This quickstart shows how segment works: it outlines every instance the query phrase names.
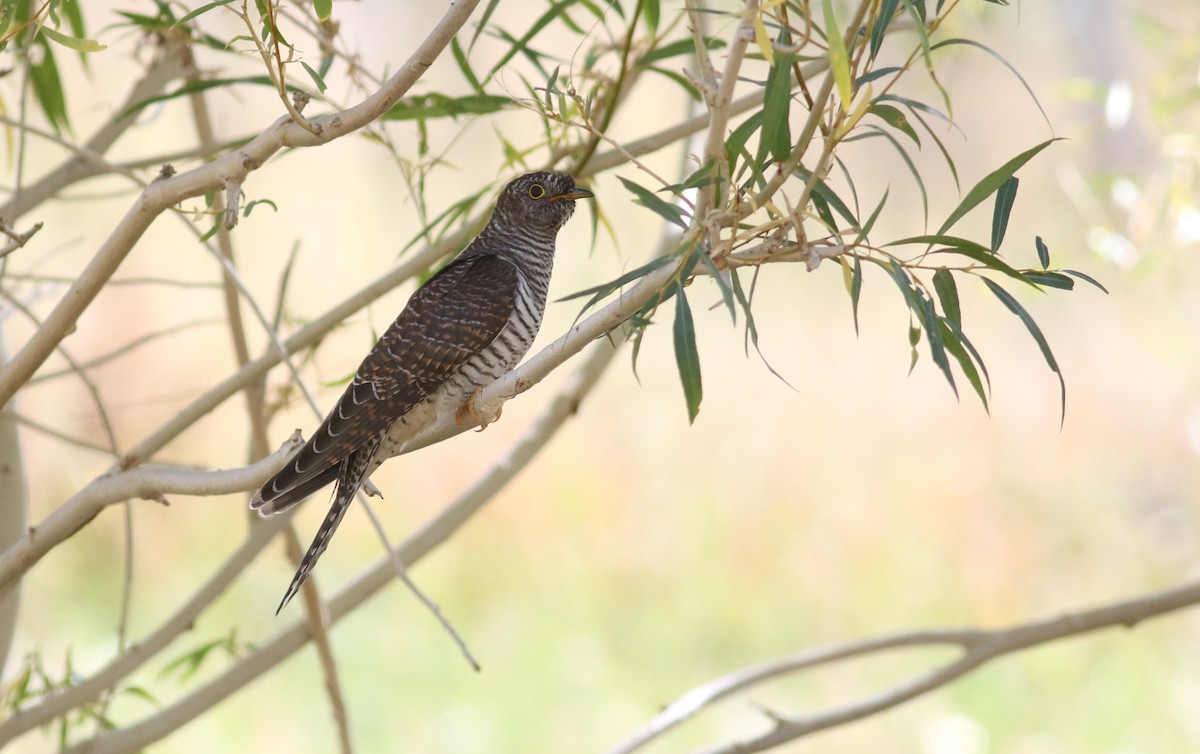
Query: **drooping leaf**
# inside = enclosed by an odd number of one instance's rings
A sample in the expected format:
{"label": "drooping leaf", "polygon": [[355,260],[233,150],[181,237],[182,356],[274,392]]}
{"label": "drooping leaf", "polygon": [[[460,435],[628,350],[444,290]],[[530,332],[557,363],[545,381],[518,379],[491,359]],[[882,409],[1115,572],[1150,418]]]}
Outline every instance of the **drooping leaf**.
{"label": "drooping leaf", "polygon": [[951,272],[945,268],[941,268],[934,273],[933,278],[934,289],[942,306],[942,310],[947,321],[951,323],[956,329],[961,329],[961,308],[955,280]]}
{"label": "drooping leaf", "polygon": [[899,0],[883,0],[875,17],[871,30],[869,52],[869,58],[873,61],[877,55],[887,30],[893,19],[899,4]]}
{"label": "drooping leaf", "polygon": [[959,337],[959,331],[944,321],[939,321],[939,327],[943,344],[946,350],[954,356],[961,370],[968,380],[983,404],[985,411],[990,412],[987,394],[977,369],[968,352],[964,347]]}
{"label": "drooping leaf", "polygon": [[1091,284],[1108,295],[1109,291],[1104,286],[1091,276],[1079,271],[1069,269],[1065,269],[1061,271]]}
{"label": "drooping leaf", "polygon": [[236,0],[216,0],[205,4],[188,13],[176,21],[172,26],[180,26],[214,9],[234,2]]}
{"label": "drooping leaf", "polygon": [[998,284],[986,278],[981,278],[985,284],[1007,309],[1019,318],[1037,344],[1048,366],[1057,377],[1060,384],[1060,392],[1061,414],[1060,425],[1065,422],[1065,409],[1066,393],[1065,380],[1047,341],[1036,322],[1028,312],[1011,294]]}
{"label": "drooping leaf", "polygon": [[1061,273],[1050,271],[1037,272],[1037,271],[1023,273],[1027,279],[1038,285],[1065,290],[1073,290],[1074,286],[1074,281],[1066,275]]}
{"label": "drooping leaf", "polygon": [[702,385],[699,358],[696,343],[693,318],[682,285],[676,282],[675,289],[676,309],[673,330],[676,361],[687,406],[689,423],[693,423],[698,413],[702,397]]}
{"label": "drooping leaf", "polygon": [[998,252],[1003,240],[1007,227],[1009,217],[1019,185],[1019,179],[1013,176],[1002,183],[996,192],[991,235],[991,247],[994,252]]}
{"label": "drooping leaf", "polygon": [[793,56],[782,53],[776,55],[774,63],[769,70],[765,86],[763,108],[763,122],[758,151],[758,163],[763,163],[767,152],[775,162],[783,162],[789,157],[791,150],[790,114],[792,81],[792,66]]}
{"label": "drooping leaf", "polygon": [[332,0],[313,0],[314,10],[319,20],[323,22],[328,21],[332,14]]}
{"label": "drooping leaf", "polygon": [[70,128],[66,107],[64,92],[52,48],[44,36],[39,36],[35,42],[42,50],[41,59],[29,66],[30,82],[37,101],[47,119],[56,132],[61,133]]}
{"label": "drooping leaf", "polygon": [[326,90],[326,85],[320,73],[309,65],[303,61],[300,61],[301,65],[308,74],[310,78],[314,83],[320,93],[324,93]]}
{"label": "drooping leaf", "polygon": [[[1021,75],[1018,70],[1001,55],[987,46],[977,41],[963,38],[955,38],[941,41],[931,47],[932,51],[954,45],[964,45],[974,47],[988,53],[1002,64],[1018,79],[1041,114],[1047,125],[1052,125],[1048,116],[1033,90]],[[992,3],[998,0],[987,0]],[[1005,1],[997,4],[1007,4]]]}

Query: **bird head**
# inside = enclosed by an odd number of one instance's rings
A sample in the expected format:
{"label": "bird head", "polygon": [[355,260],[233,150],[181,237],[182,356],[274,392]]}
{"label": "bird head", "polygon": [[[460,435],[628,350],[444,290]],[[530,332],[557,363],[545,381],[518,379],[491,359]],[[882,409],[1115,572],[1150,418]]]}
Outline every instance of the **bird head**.
{"label": "bird head", "polygon": [[573,176],[557,172],[535,172],[518,177],[507,184],[498,198],[493,217],[516,227],[533,227],[544,228],[556,233],[572,215],[577,199],[594,197],[592,192],[576,186]]}

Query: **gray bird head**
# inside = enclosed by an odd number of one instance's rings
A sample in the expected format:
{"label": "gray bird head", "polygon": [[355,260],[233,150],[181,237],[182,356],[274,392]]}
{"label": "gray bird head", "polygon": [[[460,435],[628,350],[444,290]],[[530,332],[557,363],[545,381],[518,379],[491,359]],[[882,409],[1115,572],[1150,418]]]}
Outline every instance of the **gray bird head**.
{"label": "gray bird head", "polygon": [[555,172],[534,172],[519,177],[508,183],[498,197],[492,219],[493,223],[499,222],[514,228],[543,229],[556,233],[572,215],[577,199],[594,197],[590,191],[576,186],[573,178],[567,174]]}

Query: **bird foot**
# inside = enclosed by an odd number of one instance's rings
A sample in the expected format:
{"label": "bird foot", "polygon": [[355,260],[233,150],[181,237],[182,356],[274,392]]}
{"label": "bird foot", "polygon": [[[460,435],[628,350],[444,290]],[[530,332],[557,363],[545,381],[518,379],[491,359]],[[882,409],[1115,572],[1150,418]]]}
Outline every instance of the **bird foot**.
{"label": "bird foot", "polygon": [[502,413],[502,406],[498,407],[494,415],[490,417],[485,417],[476,411],[475,406],[475,401],[483,389],[482,387],[476,387],[463,405],[456,411],[456,421],[459,425],[463,423],[467,414],[479,423],[479,428],[475,431],[482,432],[491,423],[499,419]]}

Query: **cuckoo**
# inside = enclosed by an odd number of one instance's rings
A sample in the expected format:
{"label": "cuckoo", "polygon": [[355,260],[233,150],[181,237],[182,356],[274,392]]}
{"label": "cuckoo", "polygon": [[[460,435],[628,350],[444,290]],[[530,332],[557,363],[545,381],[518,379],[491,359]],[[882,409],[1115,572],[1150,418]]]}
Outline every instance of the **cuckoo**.
{"label": "cuckoo", "polygon": [[321,556],[360,486],[384,461],[403,452],[406,445],[445,412],[474,413],[473,401],[481,389],[514,367],[531,347],[543,316],[558,232],[574,212],[575,200],[594,196],[576,185],[571,175],[539,171],[515,179],[502,189],[487,225],[465,250],[418,289],[361,364],[344,393],[305,445],[252,496],[250,507],[265,516],[286,511],[326,485],[335,484],[332,505],[301,562],[276,612],[280,611],[297,592]]}

